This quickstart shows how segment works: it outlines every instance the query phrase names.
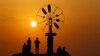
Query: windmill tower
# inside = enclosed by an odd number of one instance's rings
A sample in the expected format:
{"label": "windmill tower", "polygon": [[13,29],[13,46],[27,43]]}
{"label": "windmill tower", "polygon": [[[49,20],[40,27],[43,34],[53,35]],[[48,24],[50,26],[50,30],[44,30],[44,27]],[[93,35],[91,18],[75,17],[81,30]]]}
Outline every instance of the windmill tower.
{"label": "windmill tower", "polygon": [[47,4],[49,5],[43,7],[38,11],[37,16],[37,20],[38,24],[42,30],[48,32],[44,34],[47,36],[47,52],[48,56],[53,56],[53,52],[54,54],[53,49],[53,40],[55,35],[56,37],[56,35],[55,31],[59,29],[61,26],[64,20],[64,18],[62,10],[56,6],[51,4]]}

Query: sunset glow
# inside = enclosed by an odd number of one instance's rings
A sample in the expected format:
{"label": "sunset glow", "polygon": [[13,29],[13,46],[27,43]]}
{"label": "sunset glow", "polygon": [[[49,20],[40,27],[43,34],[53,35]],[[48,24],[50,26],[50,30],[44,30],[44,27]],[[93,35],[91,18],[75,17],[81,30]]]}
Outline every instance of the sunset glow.
{"label": "sunset glow", "polygon": [[[52,23],[54,32],[52,33],[56,33],[56,36],[54,36],[54,53],[57,52],[58,47],[61,46],[63,49],[63,46],[67,48],[66,49],[70,54],[70,56],[100,56],[100,0],[0,0],[0,56],[12,56],[12,54],[21,52],[23,44],[25,43],[29,36],[31,38],[32,42],[32,53],[35,53],[35,47],[34,42],[36,39],[36,37],[38,37],[41,43],[40,44],[40,54],[43,54],[47,52],[47,36],[44,34],[48,33],[48,22],[46,18],[49,18],[48,15],[54,14],[53,18],[51,19],[55,20],[54,23],[56,23],[55,25],[53,24]],[[49,13],[48,6],[48,4],[55,5],[56,5],[56,7],[52,7],[51,5],[51,12],[53,13]],[[61,27],[62,28],[58,29],[54,26],[56,25],[57,23],[59,27]],[[63,16],[59,14],[62,14],[59,10],[60,8],[62,12],[63,11]],[[60,16],[56,18],[56,14],[60,15]],[[62,22],[61,19],[65,18],[64,19]],[[43,7],[45,10],[45,11],[42,9]],[[55,13],[53,12],[56,11]],[[58,20],[59,18],[60,20]],[[63,25],[62,23],[63,21]]]}

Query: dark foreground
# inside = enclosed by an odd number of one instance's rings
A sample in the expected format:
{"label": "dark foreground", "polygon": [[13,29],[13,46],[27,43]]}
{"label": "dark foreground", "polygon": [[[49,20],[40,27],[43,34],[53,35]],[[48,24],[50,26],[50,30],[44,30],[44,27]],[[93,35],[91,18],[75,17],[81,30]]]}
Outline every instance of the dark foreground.
{"label": "dark foreground", "polygon": [[55,54],[51,55],[43,54],[35,54],[31,53],[27,54],[17,53],[19,54],[15,54],[11,56],[69,56],[69,54],[65,53],[67,54]]}
{"label": "dark foreground", "polygon": [[[32,39],[28,38],[27,43],[24,43],[23,48],[21,53],[17,53],[12,55],[13,56],[69,56],[69,54],[65,49],[65,47],[62,48],[59,46],[56,52],[57,53],[51,52],[48,51],[47,53],[43,54],[39,54],[39,46],[36,46],[36,48],[35,52],[36,50],[35,54],[31,52],[31,40]],[[39,43],[38,37],[37,39],[38,41],[35,42],[37,43],[38,42]]]}

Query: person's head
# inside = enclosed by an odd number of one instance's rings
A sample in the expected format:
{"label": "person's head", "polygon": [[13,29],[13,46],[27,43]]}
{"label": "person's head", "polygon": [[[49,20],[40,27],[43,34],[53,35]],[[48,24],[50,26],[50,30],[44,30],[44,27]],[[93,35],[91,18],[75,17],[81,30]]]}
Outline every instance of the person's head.
{"label": "person's head", "polygon": [[65,47],[64,46],[62,50],[65,51]]}
{"label": "person's head", "polygon": [[38,37],[36,37],[36,40],[38,40]]}
{"label": "person's head", "polygon": [[23,46],[26,46],[26,44],[25,42]]}
{"label": "person's head", "polygon": [[65,49],[65,47],[62,48]]}
{"label": "person's head", "polygon": [[57,47],[60,49],[61,49],[61,46]]}
{"label": "person's head", "polygon": [[30,37],[28,37],[28,40],[30,40]]}

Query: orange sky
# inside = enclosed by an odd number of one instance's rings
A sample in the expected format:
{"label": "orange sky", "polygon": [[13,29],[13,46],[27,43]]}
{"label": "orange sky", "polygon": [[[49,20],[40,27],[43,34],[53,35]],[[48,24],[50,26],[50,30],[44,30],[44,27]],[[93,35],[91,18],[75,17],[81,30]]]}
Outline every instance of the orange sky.
{"label": "orange sky", "polygon": [[[70,56],[100,56],[100,1],[98,0],[0,0],[0,56],[10,56],[15,53],[20,52],[21,52],[22,46],[23,44],[27,39],[29,35],[34,43],[35,38],[38,36],[41,42],[40,47],[40,52],[43,53],[47,51],[45,50],[44,50],[46,46],[46,41],[45,32],[39,29],[39,27],[34,28],[30,27],[30,23],[32,20],[36,20],[36,15],[39,9],[43,6],[47,4],[54,4],[58,6],[63,10],[65,18],[65,21],[62,28],[61,29],[57,31],[57,35],[58,36],[54,37],[54,50],[56,50],[59,45],[64,46],[66,46],[66,50],[72,55]],[[34,45],[32,42],[32,52],[34,52]]]}

